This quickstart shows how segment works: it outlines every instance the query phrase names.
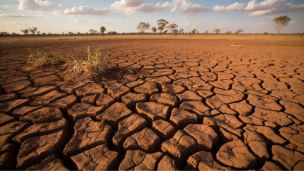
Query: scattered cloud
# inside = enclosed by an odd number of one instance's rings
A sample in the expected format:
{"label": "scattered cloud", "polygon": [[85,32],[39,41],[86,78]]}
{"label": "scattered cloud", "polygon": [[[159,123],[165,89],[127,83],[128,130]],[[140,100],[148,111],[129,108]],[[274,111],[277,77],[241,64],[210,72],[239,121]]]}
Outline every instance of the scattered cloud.
{"label": "scattered cloud", "polygon": [[33,0],[19,0],[19,2],[18,9],[20,10],[37,11],[52,11],[55,5],[52,1]]}
{"label": "scattered cloud", "polygon": [[0,5],[1,8],[9,8],[9,5],[1,5],[3,6]]}
{"label": "scattered cloud", "polygon": [[170,7],[170,3],[168,2],[163,3],[163,4],[159,2],[160,3],[154,4],[156,5],[152,4],[141,4],[140,6],[131,8],[128,8],[124,11],[129,14],[138,13],[150,13],[158,11],[162,11],[169,7]]}
{"label": "scattered cloud", "polygon": [[[108,6],[104,8],[99,6],[69,6],[65,1],[55,0],[0,0],[4,2],[0,4],[0,21],[2,17],[9,21],[9,25],[31,25],[33,18],[39,18],[34,22],[39,22],[40,19],[45,19],[46,22],[54,22],[63,23],[64,18],[69,19],[69,23],[84,23],[88,25],[96,23],[101,23],[101,25],[118,25],[110,23],[116,23],[125,22],[126,28],[131,31],[134,28],[128,25],[126,20],[120,20],[120,17],[116,15],[110,16],[110,19],[102,16],[114,13],[132,14],[143,13],[157,13],[157,15],[165,15],[170,18],[170,22],[177,22],[180,28],[182,28],[190,30],[194,28],[201,28],[208,27],[205,25],[212,25],[208,29],[217,27],[228,28],[224,23],[226,19],[225,17],[235,17],[228,14],[228,12],[235,11],[242,11],[239,17],[246,16],[260,16],[252,20],[253,24],[246,27],[256,26],[262,28],[267,26],[269,29],[274,29],[273,19],[288,12],[298,11],[297,13],[293,13],[292,21],[289,23],[294,26],[302,26],[301,17],[300,16],[304,17],[304,2],[297,0],[252,0],[244,1],[238,0],[230,1],[232,0],[219,1],[215,1],[211,3],[205,3],[205,1],[191,0],[120,0],[111,0]],[[208,15],[212,12],[211,19],[212,20],[207,23],[200,20],[192,20],[194,15],[203,17],[205,11]],[[6,10],[17,8],[25,11],[14,12]],[[133,20],[137,20],[140,15],[135,15]],[[220,20],[212,18],[219,15]],[[24,13],[27,11],[33,11],[36,13]],[[85,16],[89,16],[93,20],[90,20]],[[231,25],[227,20],[227,25]],[[13,5],[9,4],[13,2],[15,3]],[[153,22],[148,19],[147,22]],[[41,13],[43,12],[51,12],[49,13]],[[82,28],[74,28],[78,30]],[[31,20],[26,20],[27,17]],[[91,16],[98,16],[92,18]],[[118,30],[123,28],[117,28]],[[86,2],[82,0],[81,2]]]}
{"label": "scattered cloud", "polygon": [[27,25],[27,23],[25,22],[12,22],[13,25]]}
{"label": "scattered cloud", "polygon": [[82,19],[76,20],[78,19],[74,19],[74,23],[82,23],[86,22],[86,21]]}
{"label": "scattered cloud", "polygon": [[261,10],[265,10],[270,8],[273,7],[274,4],[281,2],[285,2],[287,0],[265,0],[259,3],[256,3],[256,0],[251,0],[250,2],[249,0],[247,7],[246,6],[245,10],[252,11]]}
{"label": "scattered cloud", "polygon": [[173,9],[172,7],[171,12],[181,12],[185,13],[189,15],[193,15],[197,14],[201,12],[206,12],[211,11],[211,8],[205,7],[204,7],[200,4],[193,4],[187,0],[173,0],[172,3]]}
{"label": "scattered cloud", "polygon": [[124,9],[132,7],[137,7],[143,4],[146,0],[119,0],[121,1],[117,1],[112,4],[111,3],[111,7],[118,9]]}
{"label": "scattered cloud", "polygon": [[269,17],[264,17],[261,19],[268,20],[274,20],[272,19],[276,18],[276,16],[267,16]]}
{"label": "scattered cloud", "polygon": [[121,19],[119,20],[107,20],[95,21],[95,23],[111,23],[124,22],[131,21],[132,19],[123,20]]}
{"label": "scattered cloud", "polygon": [[33,18],[42,17],[42,15],[30,15],[16,14],[2,14],[1,13],[0,18]]}
{"label": "scattered cloud", "polygon": [[250,13],[249,16],[259,16],[264,15],[275,14],[291,12],[304,10],[304,4],[293,5],[293,3],[288,3],[282,6],[278,6],[265,10],[253,11],[255,12]]}
{"label": "scattered cloud", "polygon": [[180,25],[179,23],[179,28],[183,28],[185,32],[192,31],[193,29],[197,29],[202,27],[204,22],[203,20],[197,19],[185,19]]}
{"label": "scattered cloud", "polygon": [[92,15],[99,16],[108,14],[112,12],[113,11],[105,8],[103,9],[94,8],[86,6],[81,6],[79,7],[68,8],[63,11],[54,11],[53,14],[56,15]]}
{"label": "scattered cloud", "polygon": [[104,20],[100,21],[95,21],[95,23],[113,23],[115,21],[107,20]]}
{"label": "scattered cloud", "polygon": [[119,0],[121,1],[117,1],[110,5],[113,8],[125,10],[125,12],[128,14],[141,13],[150,13],[158,11],[162,11],[170,7],[170,3],[168,2],[162,3],[160,2],[156,4],[145,4],[143,3],[147,0]]}
{"label": "scattered cloud", "polygon": [[213,9],[213,11],[218,12],[225,12],[236,11],[240,11],[244,9],[242,8],[246,5],[244,3],[240,3],[236,2],[236,3],[226,6],[222,6],[216,5]]}
{"label": "scattered cloud", "polygon": [[119,19],[121,20],[116,20],[120,22],[125,22],[135,20],[133,19],[125,19],[127,20]]}
{"label": "scattered cloud", "polygon": [[54,20],[58,21],[61,20],[57,17],[45,17],[44,19],[50,20]]}

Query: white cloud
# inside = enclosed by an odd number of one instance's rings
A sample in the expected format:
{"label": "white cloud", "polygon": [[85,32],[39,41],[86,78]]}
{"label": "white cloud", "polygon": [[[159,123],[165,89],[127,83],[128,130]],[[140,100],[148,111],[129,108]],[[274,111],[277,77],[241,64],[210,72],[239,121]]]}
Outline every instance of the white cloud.
{"label": "white cloud", "polygon": [[141,4],[140,6],[131,8],[127,8],[125,11],[129,14],[138,13],[150,13],[158,11],[162,11],[169,7],[170,7],[170,3],[168,2],[163,3],[163,4],[159,2],[160,3],[154,4],[156,5],[152,4]]}
{"label": "white cloud", "polygon": [[2,14],[1,13],[0,18],[33,18],[42,17],[42,15],[30,15],[16,14]]}
{"label": "white cloud", "polygon": [[269,17],[264,17],[261,19],[270,20],[274,20],[272,19],[276,18],[276,16],[267,16]]}
{"label": "white cloud", "polygon": [[121,1],[117,1],[112,4],[111,3],[111,7],[119,9],[123,9],[133,7],[137,7],[143,4],[146,0],[119,0]]}
{"label": "white cloud", "polygon": [[226,12],[233,11],[238,11],[242,10],[245,5],[244,3],[240,3],[236,2],[236,3],[229,5],[226,7],[227,6],[222,6],[216,5],[213,9],[213,11],[217,12],[221,12],[226,11]]}
{"label": "white cloud", "polygon": [[20,4],[18,5],[18,9],[21,10],[38,11],[52,11],[54,7],[54,3],[51,1],[34,0],[19,0]]}
{"label": "white cloud", "polygon": [[279,6],[275,7],[265,10],[263,10],[255,11],[249,14],[249,16],[259,16],[264,15],[275,14],[291,12],[304,10],[304,4],[294,5],[292,3],[288,3],[282,6]]}
{"label": "white cloud", "polygon": [[273,7],[274,4],[281,2],[285,2],[287,0],[265,0],[259,3],[256,3],[256,0],[251,0],[250,2],[249,0],[247,7],[246,6],[245,10],[253,11],[258,10],[266,10],[272,7]]}
{"label": "white cloud", "polygon": [[203,27],[205,26],[203,25],[207,24],[203,21],[205,20],[197,19],[192,19],[188,18],[190,19],[184,19],[182,23],[181,21],[181,24],[178,24],[179,28],[184,28],[182,29],[186,32],[192,31],[194,29],[199,29]]}
{"label": "white cloud", "polygon": [[122,22],[131,21],[131,19],[124,20],[120,19],[121,20],[106,20],[96,21],[93,23],[113,23]]}
{"label": "white cloud", "polygon": [[299,22],[296,21],[290,21],[289,24],[295,24]]}
{"label": "white cloud", "polygon": [[203,12],[211,11],[211,9],[207,7],[204,7],[200,4],[193,4],[187,0],[173,0],[172,3],[173,9],[172,7],[171,12],[180,12],[187,13],[189,15],[194,15],[198,13]]}
{"label": "white cloud", "polygon": [[9,5],[3,5],[1,6],[0,7],[3,8],[9,8]]}
{"label": "white cloud", "polygon": [[121,1],[117,1],[110,5],[113,7],[113,8],[125,10],[125,12],[129,14],[140,13],[151,13],[157,11],[162,11],[169,7],[170,7],[170,3],[168,2],[163,3],[163,4],[160,2],[154,5],[155,4],[145,4],[143,3],[147,0],[119,0]]}
{"label": "white cloud", "polygon": [[82,6],[78,7],[68,8],[63,11],[54,11],[53,14],[56,15],[94,15],[99,16],[108,14],[112,12],[111,10],[107,9],[101,9],[93,8],[85,6]]}
{"label": "white cloud", "polygon": [[82,23],[86,22],[86,21],[82,19],[76,20],[78,19],[74,19],[74,23]]}
{"label": "white cloud", "polygon": [[272,23],[266,22],[262,22],[257,25],[262,26],[272,26],[274,24]]}
{"label": "white cloud", "polygon": [[63,6],[62,2],[61,4],[60,2],[57,6],[57,7],[62,8]]}
{"label": "white cloud", "polygon": [[25,22],[12,22],[13,25],[27,25],[27,23]]}
{"label": "white cloud", "polygon": [[127,19],[125,20],[121,19],[116,21],[121,22],[125,22],[135,20],[133,19]]}
{"label": "white cloud", "polygon": [[54,20],[59,21],[60,19],[56,17],[45,17],[44,19],[50,20]]}
{"label": "white cloud", "polygon": [[274,10],[268,9],[270,10],[266,10],[256,11],[248,15],[251,16],[258,16],[262,15],[273,14],[272,11]]}
{"label": "white cloud", "polygon": [[95,23],[113,23],[115,21],[107,20],[104,20],[100,21],[95,21]]}

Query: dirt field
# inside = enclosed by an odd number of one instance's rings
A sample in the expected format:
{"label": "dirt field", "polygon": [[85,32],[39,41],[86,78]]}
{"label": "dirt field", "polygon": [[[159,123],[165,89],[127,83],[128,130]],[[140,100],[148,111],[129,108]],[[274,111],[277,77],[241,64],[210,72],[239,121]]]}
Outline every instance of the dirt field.
{"label": "dirt field", "polygon": [[[60,38],[5,38],[0,40],[0,169],[89,170],[189,170],[193,169],[200,170],[270,169],[299,170],[304,169],[304,37],[296,36],[243,36],[125,36]],[[86,58],[88,45],[93,50],[100,48],[107,57],[110,69],[94,82],[77,81],[59,65],[40,68],[29,72],[24,70],[29,52],[25,49],[50,51],[56,56],[72,56],[76,58]]]}

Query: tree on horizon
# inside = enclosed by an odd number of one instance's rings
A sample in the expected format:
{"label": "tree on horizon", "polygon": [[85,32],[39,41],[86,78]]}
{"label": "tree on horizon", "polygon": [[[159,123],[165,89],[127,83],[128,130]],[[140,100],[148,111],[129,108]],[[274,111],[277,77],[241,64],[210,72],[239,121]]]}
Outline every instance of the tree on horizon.
{"label": "tree on horizon", "polygon": [[179,26],[177,24],[173,23],[172,23],[167,26],[165,27],[171,31],[171,33],[174,33],[175,29]]}
{"label": "tree on horizon", "polygon": [[180,34],[185,32],[184,31],[182,28],[181,28],[179,31]]}
{"label": "tree on horizon", "polygon": [[32,36],[33,35],[37,32],[37,27],[31,27],[33,28],[28,28],[28,31],[31,32]]}
{"label": "tree on horizon", "polygon": [[288,16],[281,16],[276,18],[272,21],[275,23],[275,26],[277,30],[277,35],[281,34],[280,33],[280,31],[283,27],[288,25],[291,20]]}
{"label": "tree on horizon", "polygon": [[192,35],[194,35],[197,31],[198,30],[194,29],[191,31]]}
{"label": "tree on horizon", "polygon": [[91,29],[87,31],[90,33],[88,34],[96,34],[97,32],[97,30]]}
{"label": "tree on horizon", "polygon": [[145,30],[149,30],[150,28],[150,24],[148,23],[142,22],[141,21],[137,27],[137,30],[140,30],[143,37],[143,34]]}
{"label": "tree on horizon", "polygon": [[156,33],[157,32],[157,28],[156,27],[152,27],[151,30],[154,32],[152,33]]}
{"label": "tree on horizon", "polygon": [[161,34],[165,27],[169,22],[163,19],[161,19],[157,21],[158,29],[160,31],[160,35]]}
{"label": "tree on horizon", "polygon": [[243,29],[240,29],[236,31],[235,34],[239,34],[243,33]]}
{"label": "tree on horizon", "polygon": [[106,28],[103,26],[100,27],[100,32],[103,37],[104,35],[105,30],[106,32]]}
{"label": "tree on horizon", "polygon": [[218,29],[214,29],[214,32],[217,34],[219,34],[221,30],[222,29],[216,28]]}
{"label": "tree on horizon", "polygon": [[24,33],[24,35],[27,35],[29,31],[28,29],[25,29],[20,31]]}

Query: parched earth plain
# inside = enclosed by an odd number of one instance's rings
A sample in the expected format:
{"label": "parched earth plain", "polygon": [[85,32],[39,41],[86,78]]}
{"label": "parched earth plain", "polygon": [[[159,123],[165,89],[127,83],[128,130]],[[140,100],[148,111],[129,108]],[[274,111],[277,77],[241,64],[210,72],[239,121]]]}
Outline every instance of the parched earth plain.
{"label": "parched earth plain", "polygon": [[[275,169],[299,170],[304,168],[304,54],[303,41],[276,41],[200,39],[115,39],[99,41],[61,42],[38,44],[2,45],[4,55],[0,59],[0,165],[0,169],[57,170],[181,170],[185,169],[210,170],[260,169],[264,170]],[[56,54],[63,54],[85,58],[88,44],[93,49],[102,48],[107,57],[110,69],[98,81],[92,82],[75,80],[59,66],[47,67],[26,71],[22,68],[26,63],[26,59],[8,57],[17,53],[28,55],[26,49],[52,51]]]}

